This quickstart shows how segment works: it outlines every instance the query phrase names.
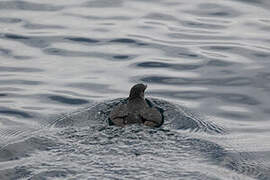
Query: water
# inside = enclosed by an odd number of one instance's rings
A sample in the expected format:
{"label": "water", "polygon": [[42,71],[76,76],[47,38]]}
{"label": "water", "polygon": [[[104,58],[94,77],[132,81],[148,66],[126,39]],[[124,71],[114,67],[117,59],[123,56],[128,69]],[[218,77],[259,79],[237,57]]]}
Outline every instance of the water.
{"label": "water", "polygon": [[[270,85],[269,61],[270,53],[270,11],[270,3],[266,0],[246,1],[240,0],[214,1],[208,0],[170,1],[162,0],[156,1],[88,0],[6,1],[0,0],[0,140],[0,179],[164,179],[270,179],[270,127],[269,123],[270,105],[269,95]],[[107,118],[112,107],[128,95],[130,87],[139,82],[146,83],[148,87],[146,95],[154,104],[164,110],[165,122],[161,128],[153,129],[136,125],[123,128],[108,126]]]}

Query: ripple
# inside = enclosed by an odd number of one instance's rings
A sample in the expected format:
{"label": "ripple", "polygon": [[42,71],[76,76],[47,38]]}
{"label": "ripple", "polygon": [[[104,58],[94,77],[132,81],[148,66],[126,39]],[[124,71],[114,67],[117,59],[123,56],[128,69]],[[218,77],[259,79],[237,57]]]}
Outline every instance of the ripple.
{"label": "ripple", "polygon": [[147,82],[161,84],[180,85],[202,85],[227,86],[242,86],[251,85],[253,82],[253,80],[249,78],[242,77],[226,78],[211,78],[205,79],[185,78],[169,77],[163,76],[149,76],[140,78],[139,77],[140,81],[147,83]]}
{"label": "ripple", "polygon": [[83,89],[96,92],[105,93],[109,93],[116,92],[108,87],[110,86],[106,84],[90,83],[86,83],[86,82],[84,83],[70,83],[65,86],[76,88],[79,89]]}
{"label": "ripple", "polygon": [[22,22],[22,20],[18,18],[4,17],[0,17],[0,23],[17,23]]}
{"label": "ripple", "polygon": [[0,48],[0,55],[8,56],[12,54],[11,53],[12,51],[8,49]]}
{"label": "ripple", "polygon": [[[209,23],[197,21],[193,21],[189,20],[190,21],[181,21],[181,24],[186,27],[189,27],[198,29],[198,28],[210,30],[209,29],[213,30],[216,29],[223,29],[227,28],[226,26],[217,24],[212,24],[208,22]],[[211,32],[212,34],[214,33],[212,32]]]}
{"label": "ripple", "polygon": [[[48,138],[44,137],[27,137],[22,141],[10,143],[8,146],[2,147],[1,146],[0,152],[1,150],[0,158],[0,162],[14,160],[23,159],[21,158],[29,157],[31,153],[38,150],[41,151],[46,151],[51,150],[53,146],[57,147],[57,142],[55,142]],[[23,136],[22,134],[19,135]]]}
{"label": "ripple", "polygon": [[0,80],[0,84],[3,85],[19,84],[22,85],[40,85],[44,83],[40,81],[27,80],[11,79],[9,80]]}
{"label": "ripple", "polygon": [[57,48],[47,48],[42,51],[45,53],[51,55],[65,56],[70,57],[80,57],[78,56],[85,57],[90,57],[91,55],[91,53],[80,51],[74,51],[68,50]]}
{"label": "ripple", "polygon": [[30,176],[32,172],[28,169],[22,166],[20,167],[21,166],[16,166],[12,168],[8,168],[4,170],[0,170],[0,178],[4,180],[5,179],[21,179],[19,178]]}
{"label": "ripple", "polygon": [[148,14],[142,18],[149,19],[163,21],[167,21],[165,22],[172,21],[178,21],[178,19],[173,16],[168,14],[158,13],[150,13]]}
{"label": "ripple", "polygon": [[[248,47],[241,46],[221,45],[216,45],[214,46],[206,46],[202,47],[202,49],[207,50],[218,52],[229,54],[234,54],[238,56],[246,57],[251,60],[255,59],[253,58],[260,59],[264,59],[268,57],[269,55],[269,53],[261,50],[252,49]],[[239,61],[236,59],[232,57],[235,61],[241,63],[241,62],[244,63],[243,61]]]}
{"label": "ripple", "polygon": [[243,4],[248,3],[257,7],[258,6],[260,6],[266,9],[267,11],[270,6],[270,3],[269,5],[268,1],[260,0],[235,0],[238,1],[243,2]]}
{"label": "ripple", "polygon": [[125,59],[129,59],[129,56],[125,55],[115,55],[117,56],[113,56],[113,58],[121,60]]}
{"label": "ripple", "polygon": [[156,61],[148,62],[145,61],[143,62],[135,64],[139,67],[148,68],[167,68],[177,70],[192,70],[197,69],[203,66],[204,65],[197,65],[181,64],[172,64],[160,62],[154,62]]}
{"label": "ripple", "polygon": [[21,67],[8,67],[0,66],[0,72],[42,72],[45,70],[37,68]]}
{"label": "ripple", "polygon": [[208,48],[214,50],[227,51],[231,50],[235,47],[230,46],[211,46]]}
{"label": "ripple", "polygon": [[84,6],[92,8],[118,8],[122,6],[123,2],[122,0],[115,0],[111,1],[103,0],[95,0],[91,1],[88,1],[81,6]]}
{"label": "ripple", "polygon": [[43,49],[43,51],[45,54],[52,55],[62,56],[69,57],[96,57],[101,58],[107,60],[112,60],[116,59],[120,60],[127,59],[132,59],[136,57],[135,55],[124,55],[112,54],[104,52],[89,52],[79,51],[69,50],[58,48],[45,48],[47,49]]}
{"label": "ripple", "polygon": [[[59,42],[69,42],[67,41],[80,43],[87,44],[94,44],[100,42],[100,40],[90,38],[82,37],[76,37],[56,36],[29,36],[25,36],[17,34],[16,34],[7,33],[3,34],[2,38],[10,40],[14,40],[20,42],[21,42],[31,47],[40,48],[45,48],[52,44],[52,43]],[[59,26],[43,25],[41,25],[40,28],[63,28]],[[3,54],[7,54],[9,51],[8,49],[2,48],[0,50]],[[54,48],[46,48],[49,49],[44,51],[50,51],[50,49],[52,49],[53,51]],[[60,51],[61,51],[60,47],[59,50]],[[57,47],[56,50],[54,51],[57,51]],[[1,35],[0,37],[1,39]]]}
{"label": "ripple", "polygon": [[220,40],[234,40],[238,38],[236,37],[230,37],[223,35],[216,35],[212,33],[210,34],[212,35],[206,34],[196,34],[192,33],[194,34],[187,32],[189,33],[181,32],[176,32],[178,33],[172,32],[174,33],[168,33],[167,35],[169,38],[181,40],[185,39],[202,40],[210,40],[208,39],[217,40],[215,41]]}
{"label": "ripple", "polygon": [[233,93],[215,93],[200,91],[155,91],[151,93],[154,95],[160,95],[174,98],[178,98],[185,99],[194,100],[212,97],[217,97],[215,98],[220,99],[225,102],[235,103],[239,104],[250,105],[256,105],[260,104],[260,102],[249,96],[241,94]]}
{"label": "ripple", "polygon": [[[115,20],[126,21],[131,20],[131,18],[127,16],[116,16],[112,15],[108,16],[104,16],[100,17],[102,16],[88,15],[83,15],[75,13],[63,13],[67,16],[77,17],[93,21],[98,21],[98,20],[102,21],[109,20]],[[114,23],[109,23],[110,22],[106,23],[101,23],[104,25],[114,25]],[[105,28],[106,29],[101,30],[103,31],[107,31],[105,32],[109,31],[109,30]]]}
{"label": "ripple", "polygon": [[238,10],[240,9],[236,10],[232,7],[223,5],[222,4],[212,3],[202,3],[192,10],[186,10],[185,12],[189,13],[193,15],[195,14],[196,15],[200,17],[214,17],[231,18],[235,18],[240,16],[244,13]]}
{"label": "ripple", "polygon": [[8,91],[9,93],[12,92],[17,92],[25,90],[23,88],[13,87],[0,87],[0,91]]}
{"label": "ripple", "polygon": [[118,43],[132,44],[134,44],[138,43],[136,41],[132,39],[121,38],[119,39],[114,39],[109,42]]}
{"label": "ripple", "polygon": [[261,79],[265,80],[269,82],[270,78],[270,73],[266,72],[258,72],[257,76],[260,80]]}
{"label": "ripple", "polygon": [[[209,0],[186,1],[142,0],[129,1],[119,0],[77,0],[61,1],[5,0],[0,2],[1,15],[0,52],[1,61],[0,70],[0,159],[1,163],[0,179],[86,179],[90,177],[98,179],[147,179],[151,178],[162,179],[269,179],[269,171],[264,171],[263,167],[269,164],[269,148],[269,98],[270,84],[269,61],[270,53],[268,32],[270,27],[268,1],[262,0],[213,1]],[[108,125],[108,115],[113,107],[123,99],[112,99],[116,97],[127,97],[130,85],[135,82],[147,82],[149,89],[147,95],[165,98],[164,100],[149,98],[158,107],[164,110],[164,125],[157,129],[136,125],[123,128]],[[261,158],[253,158],[253,149]],[[205,117],[199,113],[212,115]],[[194,108],[194,113],[188,108]],[[173,103],[167,102],[169,98]]]}
{"label": "ripple", "polygon": [[216,96],[224,101],[230,102],[233,103],[237,103],[251,105],[256,105],[260,104],[260,102],[251,97],[247,95],[240,94],[234,93],[219,93],[217,94],[216,95]]}
{"label": "ripple", "polygon": [[39,24],[25,23],[23,27],[27,29],[32,29],[30,30],[39,29],[65,29],[65,28],[64,26],[56,25],[51,25]]}
{"label": "ripple", "polygon": [[199,55],[194,53],[180,52],[182,53],[178,53],[178,55],[180,55],[182,57],[195,58],[199,58]]}
{"label": "ripple", "polygon": [[74,176],[76,175],[76,171],[68,170],[45,170],[47,171],[42,171],[37,174],[36,173],[33,177],[32,175],[32,179],[43,179],[44,177],[53,178],[58,178],[56,179],[63,178],[67,178],[69,176]]}
{"label": "ripple", "polygon": [[234,112],[222,112],[218,113],[219,116],[228,118],[228,117],[232,119],[233,119],[242,120],[240,119],[244,120],[247,120],[249,117],[249,115],[245,115],[247,114],[236,112],[238,113]]}
{"label": "ripple", "polygon": [[0,114],[3,114],[15,116],[19,116],[25,118],[32,118],[32,115],[29,114],[23,111],[15,110],[10,110],[12,109],[8,110],[1,110],[0,108]]}
{"label": "ripple", "polygon": [[205,98],[207,98],[211,96],[211,93],[207,92],[199,91],[155,91],[151,92],[152,95],[165,96],[175,98],[187,99],[191,100],[195,100]]}
{"label": "ripple", "polygon": [[113,39],[108,42],[115,43],[119,43],[123,44],[121,43],[129,45],[130,44],[134,44],[138,46],[148,46],[148,44],[143,42],[139,42],[133,39],[124,38],[121,38],[117,39]]}
{"label": "ripple", "polygon": [[66,39],[77,42],[84,43],[92,43],[90,44],[95,43],[101,42],[95,39],[86,38],[82,37],[66,37],[68,38],[64,38]]}
{"label": "ripple", "polygon": [[12,57],[16,58],[14,59],[21,60],[27,60],[32,59],[35,57],[29,56],[20,56],[16,55]]}
{"label": "ripple", "polygon": [[253,54],[255,57],[263,58],[267,58],[270,57],[270,53],[256,52]]}
{"label": "ripple", "polygon": [[5,37],[9,39],[20,40],[24,40],[31,39],[25,36],[14,34],[5,34]]}
{"label": "ripple", "polygon": [[60,6],[54,6],[46,4],[35,3],[31,3],[26,1],[1,1],[0,4],[0,9],[5,10],[20,10],[37,11],[56,11],[62,9],[62,7]]}
{"label": "ripple", "polygon": [[134,44],[138,46],[146,46],[150,45],[144,42],[138,41],[133,39],[125,38],[116,38],[118,39],[113,39],[108,42],[114,43],[118,43],[123,44],[121,43],[129,45],[130,44]]}
{"label": "ripple", "polygon": [[[225,133],[225,130],[214,123],[206,120],[201,117],[195,113],[181,106],[175,105],[165,101],[152,98],[147,100],[151,103],[151,105],[159,109],[164,113],[164,118],[165,124],[161,126],[161,128],[169,126],[177,129],[206,132],[211,134],[216,133]],[[117,99],[96,104],[88,108],[80,110],[80,111],[68,114],[56,119],[55,121],[49,122],[49,124],[53,124],[54,126],[61,127],[66,127],[63,125],[81,126],[89,123],[94,124],[104,122],[102,123],[110,124],[109,120],[109,114],[114,106],[120,103],[126,103],[127,99],[121,98],[122,99]]]}
{"label": "ripple", "polygon": [[[51,38],[48,38],[48,36],[46,41],[45,39],[46,37],[40,37],[36,36],[34,37],[28,36],[24,36],[17,34],[12,34],[8,33],[4,34],[4,36],[5,39],[13,40],[24,43],[25,44],[32,47],[38,48],[42,48],[47,47],[50,43],[47,41]],[[56,37],[55,37],[51,39],[56,39]]]}
{"label": "ripple", "polygon": [[235,63],[225,61],[220,59],[212,59],[208,61],[207,66],[212,66],[221,67],[225,67],[233,65]]}
{"label": "ripple", "polygon": [[69,98],[61,96],[57,96],[56,95],[52,96],[49,96],[48,98],[54,101],[55,101],[66,104],[79,105],[85,104],[90,102],[88,101],[83,99],[73,98]]}

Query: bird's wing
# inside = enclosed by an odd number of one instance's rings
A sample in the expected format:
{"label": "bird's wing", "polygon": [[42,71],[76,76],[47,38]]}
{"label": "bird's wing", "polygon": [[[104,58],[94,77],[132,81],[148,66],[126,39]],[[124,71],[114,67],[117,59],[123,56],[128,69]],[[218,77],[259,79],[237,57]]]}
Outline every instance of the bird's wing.
{"label": "bird's wing", "polygon": [[111,112],[109,116],[111,120],[118,118],[123,118],[127,116],[128,114],[128,109],[126,104],[121,104],[117,106],[111,111]]}
{"label": "bird's wing", "polygon": [[156,108],[153,107],[151,108],[144,109],[141,113],[141,117],[142,115],[143,120],[145,120],[144,124],[148,126],[155,127],[159,126],[163,123],[162,119],[162,115],[161,114]]}

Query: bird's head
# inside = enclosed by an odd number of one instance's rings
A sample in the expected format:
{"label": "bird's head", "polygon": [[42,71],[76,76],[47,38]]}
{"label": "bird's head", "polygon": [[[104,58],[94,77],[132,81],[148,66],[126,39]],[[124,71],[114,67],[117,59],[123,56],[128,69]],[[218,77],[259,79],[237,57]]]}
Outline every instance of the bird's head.
{"label": "bird's head", "polygon": [[141,84],[137,84],[133,86],[130,91],[129,97],[130,101],[132,99],[141,98],[139,99],[144,99],[144,94],[145,90],[147,87],[147,85]]}

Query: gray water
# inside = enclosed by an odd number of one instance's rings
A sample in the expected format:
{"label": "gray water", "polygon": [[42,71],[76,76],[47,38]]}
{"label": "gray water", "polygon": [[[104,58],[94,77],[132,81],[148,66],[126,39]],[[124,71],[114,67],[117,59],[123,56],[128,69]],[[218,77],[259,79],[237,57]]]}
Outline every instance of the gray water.
{"label": "gray water", "polygon": [[[270,179],[270,101],[269,97],[270,83],[270,11],[270,3],[266,0],[223,0],[218,1],[204,0],[155,0],[150,1],[132,0],[68,0],[26,1],[0,0],[0,179],[70,179],[233,179]],[[130,87],[137,83],[144,83],[148,85],[146,96],[156,106],[164,110],[165,124],[159,128],[154,129],[137,125],[121,128],[108,125],[108,115],[112,108],[128,96]]]}

